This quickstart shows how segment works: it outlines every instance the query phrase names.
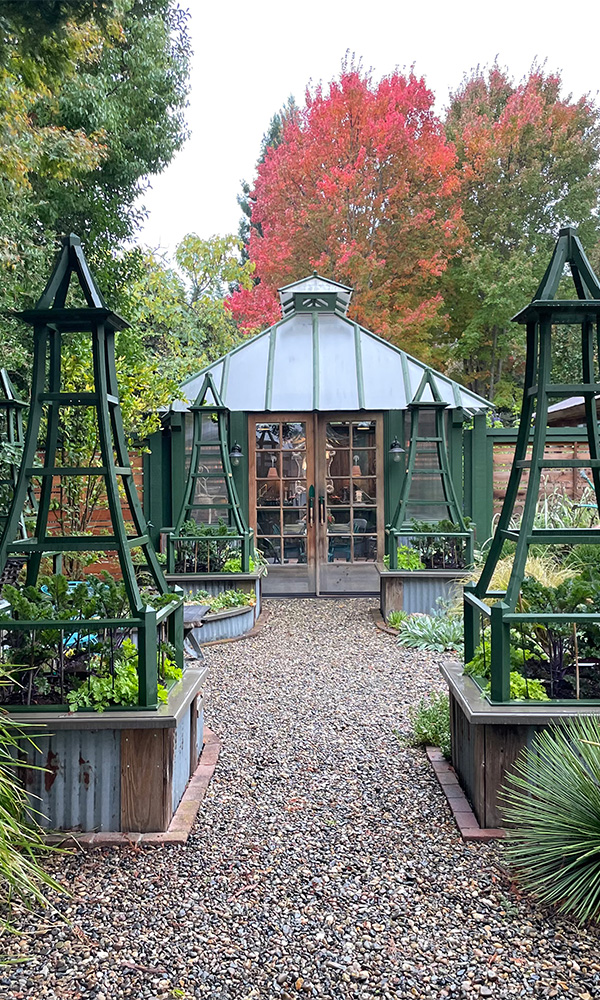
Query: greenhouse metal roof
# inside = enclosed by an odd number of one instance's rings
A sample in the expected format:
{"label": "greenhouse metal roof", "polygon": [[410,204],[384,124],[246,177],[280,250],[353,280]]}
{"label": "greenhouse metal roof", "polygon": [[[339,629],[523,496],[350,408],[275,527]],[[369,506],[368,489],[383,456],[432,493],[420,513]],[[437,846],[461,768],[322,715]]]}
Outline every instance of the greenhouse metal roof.
{"label": "greenhouse metal roof", "polygon": [[[279,290],[283,319],[256,336],[243,342],[223,357],[186,381],[182,387],[184,398],[171,404],[173,410],[185,410],[196,398],[205,373],[210,371],[224,403],[230,410],[248,412],[279,411],[336,411],[404,409],[410,404],[429,367],[346,317],[352,289],[315,274]],[[484,411],[491,403],[438,372],[430,368],[439,396],[451,406],[473,413]]]}

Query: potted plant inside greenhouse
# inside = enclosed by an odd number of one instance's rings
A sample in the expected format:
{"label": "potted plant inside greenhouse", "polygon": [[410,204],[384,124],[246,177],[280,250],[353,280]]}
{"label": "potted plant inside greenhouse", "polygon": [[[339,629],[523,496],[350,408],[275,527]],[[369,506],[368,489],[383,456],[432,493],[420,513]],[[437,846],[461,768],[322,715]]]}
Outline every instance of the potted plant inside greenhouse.
{"label": "potted plant inside greenhouse", "polygon": [[[23,774],[45,825],[59,830],[160,832],[166,829],[198,759],[202,741],[202,664],[183,661],[183,594],[169,589],[151,542],[136,488],[124,433],[115,365],[115,336],[129,324],[108,309],[85,260],[79,237],[65,237],[57,263],[36,306],[18,315],[34,329],[34,357],[31,402],[21,462],[0,545],[0,569],[3,573],[3,604],[0,617],[1,707],[19,715],[19,723],[37,725],[39,752],[30,741],[23,745]],[[102,482],[109,524],[105,533],[66,533],[55,510],[62,494]],[[62,350],[63,338],[76,335],[93,360],[93,386],[65,387],[67,376]],[[78,421],[93,422],[98,446],[87,466],[72,462],[69,434]],[[14,555],[25,558],[24,582],[6,583],[5,568]],[[143,588],[136,577],[131,550],[141,548],[149,571],[148,587]],[[33,491],[37,495],[33,534],[23,537],[23,518]],[[94,560],[108,560],[113,572],[94,575]],[[68,294],[85,305],[67,306]],[[63,561],[79,571],[62,573]]]}
{"label": "potted plant inside greenhouse", "polygon": [[[248,528],[242,512],[232,472],[232,466],[237,466],[244,454],[237,440],[229,445],[228,414],[215,385],[212,374],[207,372],[195,402],[191,407],[193,426],[192,446],[183,499],[173,528],[162,529],[166,541],[167,579],[184,590],[186,596],[185,619],[194,625],[192,633],[197,642],[206,642],[244,634],[252,628],[261,610],[261,580],[266,568],[262,555],[254,549],[252,530]],[[198,620],[198,603],[208,609],[206,616]]]}
{"label": "potted plant inside greenhouse", "polygon": [[448,404],[443,400],[430,370],[426,369],[409,406],[410,426],[407,449],[403,448],[396,437],[389,451],[393,461],[405,461],[404,474],[394,515],[386,529],[387,551],[380,573],[381,610],[386,621],[393,610],[409,613],[431,613],[442,602],[448,599],[469,574],[473,559],[473,532],[460,507],[449,466],[446,429]]}
{"label": "potted plant inside greenhouse", "polygon": [[[562,228],[551,261],[531,303],[513,318],[526,326],[527,349],[524,391],[515,454],[498,525],[478,581],[464,586],[465,667],[449,663],[442,668],[450,689],[453,763],[482,826],[495,827],[502,823],[497,794],[521,749],[530,744],[537,732],[562,720],[600,714],[600,540],[598,509],[600,497],[600,441],[595,400],[600,390],[597,351],[598,324],[600,315],[600,286],[574,230]],[[586,526],[539,526],[540,494],[544,469],[590,470],[595,503]],[[589,457],[549,458],[547,446],[549,401],[575,395],[584,399]],[[555,379],[553,360],[569,327],[575,327],[581,350],[578,382],[565,384]],[[566,264],[570,267],[578,298],[555,298]],[[523,471],[529,472],[525,500],[520,517],[515,510]]]}

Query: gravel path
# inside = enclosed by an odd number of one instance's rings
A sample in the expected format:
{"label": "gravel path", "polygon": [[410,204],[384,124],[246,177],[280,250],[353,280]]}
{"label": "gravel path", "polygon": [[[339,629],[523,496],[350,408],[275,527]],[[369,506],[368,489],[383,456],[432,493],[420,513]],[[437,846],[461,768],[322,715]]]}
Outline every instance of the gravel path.
{"label": "gravel path", "polygon": [[16,915],[17,935],[2,939],[0,951],[11,951],[18,964],[0,970],[0,996],[22,1000],[153,998],[244,1000],[251,998],[376,998],[557,996],[590,1000],[600,996],[599,932],[581,930],[518,896],[501,873],[496,846],[463,845],[422,751],[405,747],[398,735],[407,729],[407,707],[440,683],[436,657],[400,649],[393,638],[376,629],[369,615],[372,600],[272,600],[270,621],[254,639],[206,649],[210,674],[206,721],[223,738],[224,748],[189,847],[125,852],[108,850],[61,860],[56,870],[75,895],[65,906],[71,925],[59,924],[46,914]]}

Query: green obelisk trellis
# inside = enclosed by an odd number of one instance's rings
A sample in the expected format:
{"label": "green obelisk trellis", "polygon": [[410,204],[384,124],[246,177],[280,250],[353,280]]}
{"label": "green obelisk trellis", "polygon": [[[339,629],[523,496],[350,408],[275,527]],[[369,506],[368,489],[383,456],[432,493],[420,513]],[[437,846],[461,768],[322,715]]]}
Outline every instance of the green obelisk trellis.
{"label": "green obelisk trellis", "polygon": [[[130,549],[141,546],[158,592],[163,595],[169,589],[150,540],[133,477],[121,415],[115,360],[115,332],[128,327],[126,321],[108,309],[86,262],[79,238],[73,234],[63,239],[62,249],[45,290],[34,308],[17,314],[23,321],[33,326],[34,345],[31,402],[22,460],[13,499],[0,544],[0,572],[12,553],[27,555],[27,584],[36,584],[43,554],[67,552],[116,552],[131,610],[131,619],[108,621],[93,619],[96,629],[132,624],[137,632],[140,708],[157,706],[157,624],[168,618],[168,632],[179,666],[183,666],[183,606],[171,604],[157,612],[146,605],[139,590]],[[49,520],[54,482],[70,477],[86,478],[92,476],[104,479],[112,535],[60,535],[49,532]],[[56,461],[63,427],[62,411],[89,408],[95,410],[101,465],[61,466]],[[65,391],[62,386],[62,341],[64,333],[90,333],[94,383],[92,391]],[[34,533],[31,538],[17,539],[19,522],[33,478],[41,481]],[[73,276],[77,281],[87,306],[66,307],[66,300]],[[119,491],[120,482],[133,526],[133,534],[128,536]],[[43,622],[7,622],[5,628],[40,628]],[[43,447],[44,466],[35,465],[39,444]],[[52,622],[56,627],[73,628],[73,622]],[[45,427],[45,442],[38,442],[43,418]]]}
{"label": "green obelisk trellis", "polygon": [[[252,534],[243,517],[231,467],[228,437],[228,410],[217,391],[212,374],[206,373],[194,404],[190,407],[193,417],[193,437],[189,469],[182,503],[172,531],[167,534],[167,567],[169,573],[176,573],[182,555],[188,550],[192,553],[191,565],[198,547],[202,550],[202,563],[210,573],[210,554],[214,553],[217,563],[220,550],[227,551],[234,545],[239,548],[242,572],[248,572],[251,552]],[[197,535],[186,534],[184,527],[188,521],[198,521],[204,525],[207,532],[200,541]],[[210,536],[211,525],[204,519],[217,514],[214,537]],[[223,537],[219,535],[219,521],[227,525],[230,534]],[[215,488],[214,495],[207,493],[211,482]],[[209,428],[214,428],[215,434],[207,434]],[[201,483],[203,492],[198,489]]]}
{"label": "green obelisk trellis", "polygon": [[[542,471],[555,468],[591,468],[596,500],[600,503],[600,441],[595,398],[600,392],[600,381],[596,373],[600,335],[600,284],[589,263],[574,228],[562,228],[550,262],[531,303],[514,317],[514,321],[527,325],[527,349],[524,391],[515,454],[498,525],[479,582],[465,587],[465,660],[471,659],[481,638],[481,617],[491,620],[491,701],[505,702],[510,700],[510,630],[521,623],[566,622],[570,623],[600,621],[599,615],[581,613],[563,614],[517,613],[516,608],[524,576],[529,545],[551,545],[600,544],[600,532],[592,529],[540,529],[534,527]],[[549,401],[578,395],[584,399],[589,457],[580,459],[548,459],[545,453]],[[552,345],[560,335],[558,325],[579,326],[581,331],[581,381],[573,384],[552,383]],[[507,592],[488,590],[506,539],[517,543]],[[512,529],[515,505],[524,469],[529,471],[529,481],[519,530]],[[566,264],[570,268],[578,299],[554,299]],[[486,598],[496,600],[493,605],[485,604]],[[526,457],[531,443],[531,456]]]}
{"label": "green obelisk trellis", "polygon": [[[2,496],[0,507],[0,529],[4,526],[17,482],[24,441],[23,411],[27,408],[27,404],[17,396],[16,390],[6,369],[2,368],[0,372],[0,446],[3,450],[2,459],[3,470],[0,480],[0,489]],[[35,512],[35,500],[31,491],[28,498],[28,514]],[[19,528],[22,537],[26,537],[25,521],[23,514],[20,519]]]}
{"label": "green obelisk trellis", "polygon": [[472,563],[472,532],[467,529],[454,486],[449,465],[446,426],[446,412],[449,406],[441,397],[431,371],[426,369],[408,409],[411,415],[409,446],[404,476],[397,505],[392,520],[387,528],[389,569],[398,569],[398,538],[430,538],[431,533],[421,533],[412,527],[412,520],[418,512],[428,513],[424,520],[435,522],[446,519],[459,527],[457,532],[444,532],[442,537],[456,539],[459,545],[465,545],[465,563]]}

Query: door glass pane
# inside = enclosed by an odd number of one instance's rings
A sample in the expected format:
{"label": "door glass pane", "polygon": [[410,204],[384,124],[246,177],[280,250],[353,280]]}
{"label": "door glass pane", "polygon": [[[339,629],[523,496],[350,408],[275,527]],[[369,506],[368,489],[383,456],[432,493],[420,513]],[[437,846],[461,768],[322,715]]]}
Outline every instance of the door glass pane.
{"label": "door glass pane", "polygon": [[256,425],[256,450],[270,449],[279,447],[279,423],[270,424],[262,423]]}
{"label": "door glass pane", "polygon": [[327,423],[326,428],[326,449],[350,448],[350,423],[347,421],[340,421]]}
{"label": "door glass pane", "polygon": [[279,479],[280,473],[280,463],[279,454],[274,451],[257,451],[256,456],[256,474],[257,478],[267,478],[271,480],[275,480]]}
{"label": "door glass pane", "polygon": [[298,479],[305,478],[306,474],[306,453],[302,450],[297,450],[293,451],[283,451],[281,456],[282,460],[282,469],[284,478],[293,478]]}
{"label": "door glass pane", "polygon": [[259,550],[263,555],[267,562],[271,564],[281,564],[281,540],[278,538],[268,538],[258,537],[256,543]]}
{"label": "door glass pane", "polygon": [[364,477],[353,482],[353,494],[354,504],[360,506],[365,505],[374,505],[376,501],[377,491],[377,481],[375,477],[370,478]]}
{"label": "door glass pane", "polygon": [[267,506],[271,507],[280,505],[280,480],[257,480],[256,485],[256,489],[257,493],[256,498],[257,507],[262,507]]}
{"label": "door glass pane", "polygon": [[332,479],[327,482],[326,492],[328,504],[332,506],[337,505],[348,505],[351,500],[351,494],[348,479]]}
{"label": "door glass pane", "polygon": [[334,506],[328,511],[327,526],[328,533],[337,533],[345,531],[349,532],[352,518],[351,509],[346,507],[340,507]]}
{"label": "door glass pane", "polygon": [[283,449],[305,450],[306,446],[306,425],[302,422],[284,422],[282,425],[281,439]]}
{"label": "door glass pane", "polygon": [[353,538],[353,557],[355,562],[366,561],[376,561],[377,557],[377,539],[376,535],[355,535]]}
{"label": "door glass pane", "polygon": [[280,534],[280,525],[278,511],[257,510],[257,534],[262,535],[274,536]]}
{"label": "door glass pane", "polygon": [[328,562],[351,562],[351,535],[331,535],[328,539]]}
{"label": "door glass pane", "polygon": [[306,563],[306,539],[303,537],[288,537],[286,536],[283,541],[284,547],[284,563]]}
{"label": "door glass pane", "polygon": [[375,447],[376,443],[376,421],[359,421],[352,424],[352,446],[354,449]]}
{"label": "door glass pane", "polygon": [[353,533],[358,534],[377,532],[377,513],[376,508],[358,508],[355,504],[353,512]]}
{"label": "door glass pane", "polygon": [[351,461],[351,453],[349,449],[344,450],[331,448],[326,451],[327,479],[343,476],[349,478],[351,470],[350,459]]}
{"label": "door glass pane", "polygon": [[362,476],[374,476],[376,471],[376,454],[375,450],[357,450],[353,451],[352,468],[352,478],[359,478]]}
{"label": "door glass pane", "polygon": [[283,520],[284,534],[306,534],[307,514],[306,508],[295,508],[293,509],[283,509]]}

